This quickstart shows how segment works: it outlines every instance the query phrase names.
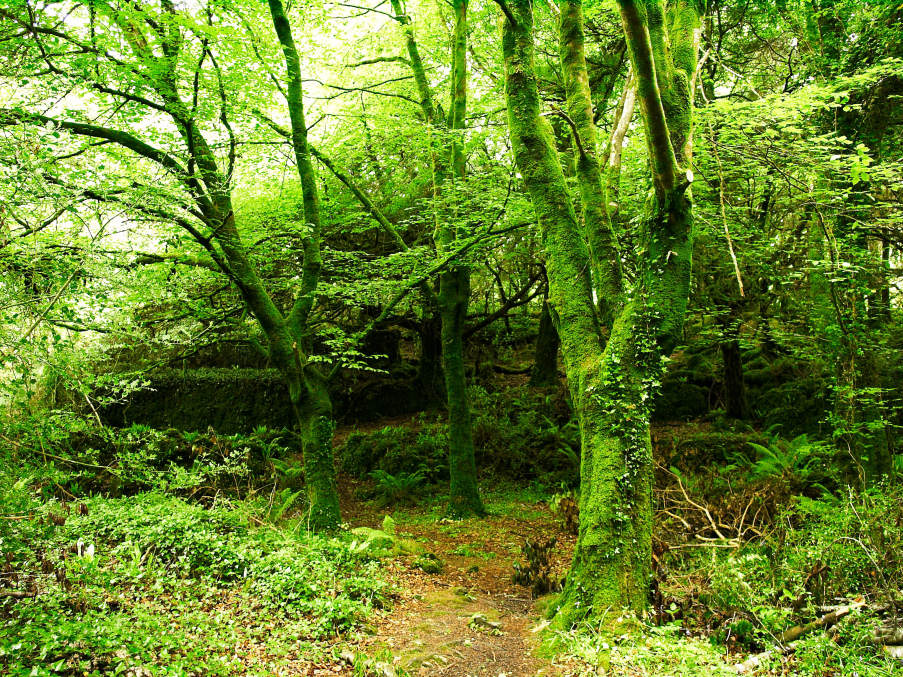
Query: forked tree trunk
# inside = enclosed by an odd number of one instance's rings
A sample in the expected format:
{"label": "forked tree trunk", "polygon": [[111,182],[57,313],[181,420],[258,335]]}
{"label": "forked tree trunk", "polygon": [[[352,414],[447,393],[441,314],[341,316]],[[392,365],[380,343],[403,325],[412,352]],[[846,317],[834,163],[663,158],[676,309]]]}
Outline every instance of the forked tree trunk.
{"label": "forked tree trunk", "polygon": [[[622,0],[622,14],[638,84],[639,99],[649,142],[655,190],[644,226],[646,248],[636,285],[625,303],[613,293],[603,313],[615,318],[606,344],[594,301],[588,269],[610,271],[613,290],[622,285],[617,266],[610,260],[589,266],[592,256],[614,256],[614,245],[607,253],[586,245],[546,121],[542,116],[533,58],[532,0],[515,0],[504,5],[503,45],[509,127],[515,158],[542,230],[550,292],[549,300],[559,332],[568,384],[582,436],[580,526],[574,558],[557,610],[556,626],[565,630],[582,619],[626,608],[637,612],[646,607],[651,576],[652,464],[649,418],[665,355],[669,354],[679,337],[687,304],[692,248],[692,210],[687,191],[689,181],[680,179],[675,145],[684,157],[689,147],[689,130],[679,124],[673,134],[656,76],[669,88],[680,90],[669,82],[674,70],[658,73],[655,64],[668,62],[665,54],[653,56],[654,47],[643,15],[632,2]],[[578,24],[561,33],[571,76],[582,79],[582,19],[575,0],[564,0],[563,17]],[[572,86],[569,104],[585,109],[588,87]],[[575,124],[575,134],[589,157],[590,141],[579,137],[581,124]],[[682,27],[673,38],[687,38]],[[690,77],[684,73],[684,87],[690,87]],[[645,9],[652,15],[655,9],[650,1]],[[689,123],[688,111],[682,109],[682,119]]]}
{"label": "forked tree trunk", "polygon": [[287,76],[286,97],[291,124],[291,141],[302,190],[303,209],[307,230],[302,236],[303,260],[299,293],[290,312],[283,319],[277,310],[279,320],[267,334],[274,363],[286,378],[293,407],[298,419],[304,457],[305,482],[309,501],[309,525],[315,530],[327,530],[337,528],[341,522],[332,446],[332,434],[334,427],[331,402],[326,380],[315,365],[309,362],[310,346],[308,319],[315,302],[322,264],[320,248],[321,226],[317,185],[307,138],[307,129],[304,113],[300,62],[289,23],[281,0],[268,0],[273,25],[284,56]]}

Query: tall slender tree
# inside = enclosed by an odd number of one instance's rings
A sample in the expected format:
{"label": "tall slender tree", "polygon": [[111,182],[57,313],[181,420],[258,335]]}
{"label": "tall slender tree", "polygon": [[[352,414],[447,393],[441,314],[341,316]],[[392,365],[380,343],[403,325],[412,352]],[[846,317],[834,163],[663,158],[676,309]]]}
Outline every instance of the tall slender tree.
{"label": "tall slender tree", "polygon": [[[467,0],[452,0],[455,24],[452,37],[450,98],[447,117],[443,119],[436,105],[415,38],[410,17],[404,13],[400,0],[392,0],[393,11],[404,28],[408,59],[417,88],[423,117],[432,134],[433,190],[436,203],[434,241],[440,258],[452,249],[459,238],[459,216],[444,206],[454,201],[457,184],[465,180],[466,162],[460,136],[465,127],[467,104]],[[445,388],[449,417],[450,513],[458,516],[481,515],[486,512],[479,495],[464,355],[464,334],[470,297],[470,269],[463,261],[453,261],[440,277],[437,301],[441,323],[442,355]]]}

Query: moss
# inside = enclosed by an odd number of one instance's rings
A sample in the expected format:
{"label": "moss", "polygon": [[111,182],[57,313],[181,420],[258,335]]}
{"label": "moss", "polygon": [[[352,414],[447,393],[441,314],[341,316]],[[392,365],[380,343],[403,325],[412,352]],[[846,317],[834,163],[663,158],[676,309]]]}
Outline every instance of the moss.
{"label": "moss", "polygon": [[301,434],[304,453],[304,471],[309,503],[308,526],[312,531],[328,531],[337,528],[341,522],[332,449],[332,438],[335,425],[329,416],[313,414],[308,417],[302,417],[302,429]]}
{"label": "moss", "polygon": [[125,427],[133,423],[139,423],[158,428],[176,428],[189,431],[205,431],[210,427],[223,434],[249,432],[262,425],[275,429],[295,427],[294,415],[282,375],[276,370],[207,368],[192,370],[166,370],[148,374],[149,388],[129,394],[125,401],[104,406],[99,413],[108,424]]}
{"label": "moss", "polygon": [[470,292],[469,273],[466,269],[455,269],[442,275],[440,293],[440,310],[442,321],[442,355],[449,415],[449,461],[450,491],[448,515],[455,518],[485,515],[485,510],[479,495],[470,409],[464,360],[463,334]]}
{"label": "moss", "polygon": [[601,319],[604,324],[610,325],[623,300],[623,285],[620,254],[607,212],[607,201],[598,155],[596,129],[593,114],[593,105],[584,50],[583,16],[580,0],[565,0],[561,5],[560,30],[560,50],[567,100],[567,111],[574,125],[572,132],[577,150],[576,174],[582,208],[583,224],[590,251],[594,285],[598,294]]}

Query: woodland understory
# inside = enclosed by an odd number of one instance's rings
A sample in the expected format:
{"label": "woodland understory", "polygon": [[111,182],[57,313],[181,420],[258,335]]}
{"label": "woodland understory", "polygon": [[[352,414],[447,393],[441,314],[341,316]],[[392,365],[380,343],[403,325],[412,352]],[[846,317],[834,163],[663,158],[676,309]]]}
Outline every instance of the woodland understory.
{"label": "woodland understory", "polygon": [[903,4],[882,0],[0,0],[0,675],[483,675],[890,675],[903,673],[903,295]]}

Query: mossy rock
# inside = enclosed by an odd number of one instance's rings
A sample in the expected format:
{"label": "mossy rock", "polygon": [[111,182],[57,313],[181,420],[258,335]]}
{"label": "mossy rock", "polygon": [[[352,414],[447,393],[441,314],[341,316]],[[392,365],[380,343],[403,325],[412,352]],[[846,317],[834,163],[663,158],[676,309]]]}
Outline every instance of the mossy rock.
{"label": "mossy rock", "polygon": [[425,573],[432,574],[438,574],[442,572],[444,568],[444,562],[438,557],[431,553],[424,553],[416,558],[412,563],[412,567],[420,569]]}
{"label": "mossy rock", "polygon": [[418,555],[423,553],[423,548],[415,542],[408,539],[404,539],[380,529],[375,529],[367,527],[358,527],[351,530],[357,541],[356,551],[376,558],[414,554]]}

